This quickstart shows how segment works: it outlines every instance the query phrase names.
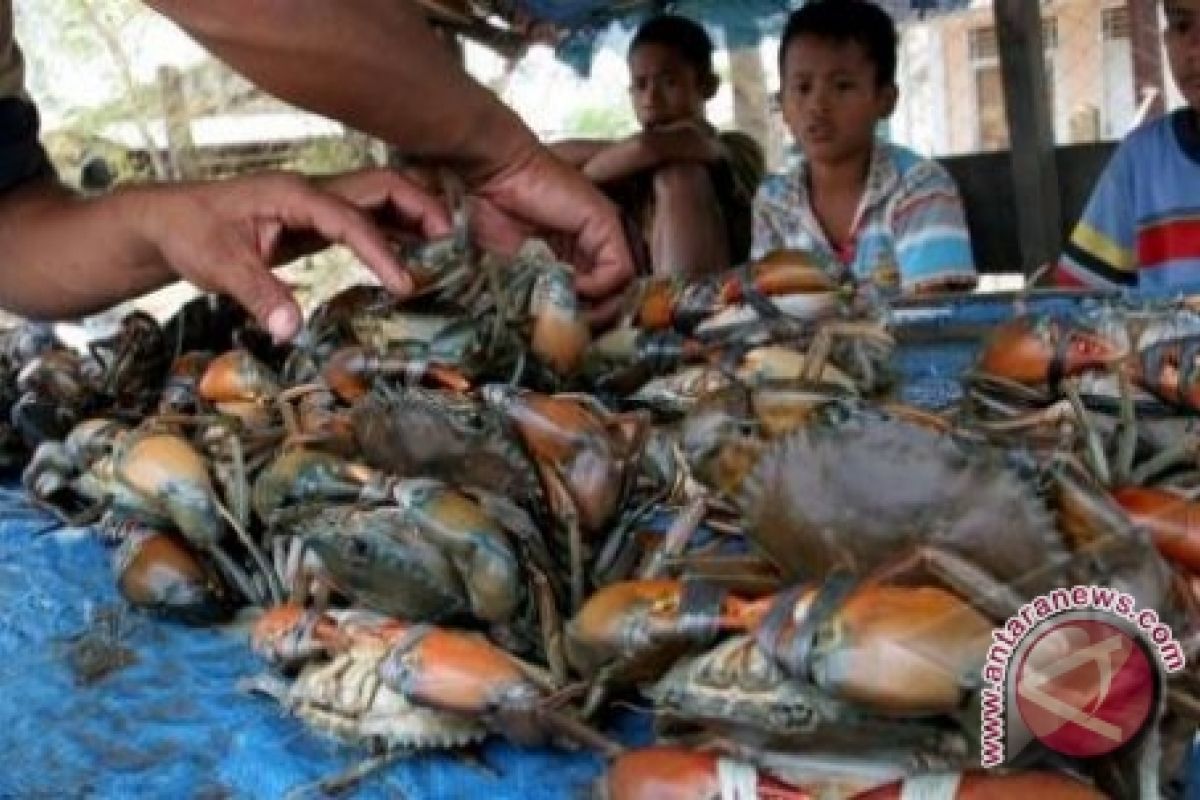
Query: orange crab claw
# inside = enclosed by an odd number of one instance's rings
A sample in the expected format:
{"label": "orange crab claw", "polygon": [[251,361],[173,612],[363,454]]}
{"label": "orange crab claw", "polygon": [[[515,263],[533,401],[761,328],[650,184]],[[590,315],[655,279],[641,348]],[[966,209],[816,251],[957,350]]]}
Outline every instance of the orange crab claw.
{"label": "orange crab claw", "polygon": [[[804,587],[777,595],[781,608],[764,618],[753,634],[761,647],[794,676],[809,674],[819,686],[836,697],[899,713],[948,713],[959,705],[967,689],[960,676],[974,674],[982,664],[991,635],[992,623],[955,595],[940,589],[869,584],[856,588],[839,603],[834,595],[821,596],[821,589]],[[815,618],[816,630],[836,631],[836,645],[813,650],[798,637],[801,629],[811,625],[808,618],[826,613],[827,619]]]}
{"label": "orange crab claw", "polygon": [[412,636],[403,638],[381,668],[381,678],[393,688],[419,704],[451,712],[474,715],[492,712],[508,697],[523,693],[538,694],[522,670],[509,655],[480,636],[434,627],[411,628]]}
{"label": "orange crab claw", "polygon": [[1127,487],[1114,492],[1114,498],[1136,524],[1148,530],[1156,547],[1165,558],[1194,575],[1200,575],[1200,503],[1188,500],[1172,492],[1160,489],[1139,487]]}
{"label": "orange crab claw", "polygon": [[273,399],[279,392],[279,383],[272,371],[246,350],[230,350],[210,362],[200,381],[198,390],[201,397],[213,403],[262,403]]}
{"label": "orange crab claw", "polygon": [[437,386],[459,392],[470,390],[470,381],[460,372],[452,367],[441,364],[423,363],[401,357],[382,356],[370,352],[361,346],[346,346],[335,351],[326,363],[322,371],[322,378],[332,391],[344,402],[351,404],[368,393],[374,375],[403,374],[412,368],[419,368],[420,376]]}
{"label": "orange crab claw", "polygon": [[[609,768],[603,787],[608,800],[707,800],[721,796],[721,757],[716,753],[696,752],[674,747],[651,747],[626,753],[615,760]],[[754,777],[755,795],[760,800],[807,800],[812,796],[808,793],[760,773]]]}
{"label": "orange crab claw", "polygon": [[1125,357],[1125,350],[1118,344],[1093,331],[1050,320],[1038,320],[1028,317],[1020,317],[1000,326],[989,339],[980,357],[979,368],[985,373],[1029,385],[1057,382],[1058,378],[1079,374],[1087,370],[1110,366]]}
{"label": "orange crab claw", "polygon": [[[688,609],[683,581],[671,579],[622,581],[602,588],[591,595],[567,627],[567,654],[574,667],[587,674],[614,657],[642,655],[653,662],[652,654],[661,649],[671,652],[690,637],[685,625],[703,629],[693,634],[703,636],[706,631],[747,631],[756,626],[769,609],[771,598],[750,601],[727,595],[713,597],[719,602],[711,609]],[[630,648],[646,650],[643,654],[628,652]]]}
{"label": "orange crab claw", "polygon": [[[750,266],[750,280],[755,291],[766,296],[777,296],[801,293],[836,291],[837,286],[827,273],[819,267],[807,251],[786,249],[772,252]],[[745,280],[738,271],[726,278],[719,294],[723,304],[742,302],[747,294]]]}

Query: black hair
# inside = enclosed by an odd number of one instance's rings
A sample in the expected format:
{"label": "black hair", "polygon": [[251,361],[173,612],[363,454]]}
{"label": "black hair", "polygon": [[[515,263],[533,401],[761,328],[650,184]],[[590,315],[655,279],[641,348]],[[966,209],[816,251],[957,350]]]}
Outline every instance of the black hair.
{"label": "black hair", "polygon": [[876,66],[876,82],[881,88],[895,84],[898,38],[894,21],[886,11],[868,0],[810,0],[790,15],[780,43],[779,60],[781,75],[788,46],[800,36],[811,36],[836,42],[855,42],[861,45],[867,56]]}
{"label": "black hair", "polygon": [[630,52],[643,45],[656,44],[672,48],[681,54],[685,61],[695,69],[702,80],[710,80],[716,77],[713,65],[713,42],[702,26],[690,19],[677,15],[666,14],[652,17],[638,29],[629,48]]}

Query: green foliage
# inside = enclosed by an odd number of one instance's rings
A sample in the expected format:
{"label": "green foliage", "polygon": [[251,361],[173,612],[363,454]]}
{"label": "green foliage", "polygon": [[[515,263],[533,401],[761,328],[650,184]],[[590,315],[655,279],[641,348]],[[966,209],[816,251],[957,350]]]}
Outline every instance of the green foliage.
{"label": "green foliage", "polygon": [[625,103],[619,107],[612,106],[583,108],[573,112],[565,121],[564,132],[567,136],[590,138],[617,138],[631,134],[637,129],[637,123],[629,104]]}
{"label": "green foliage", "polygon": [[319,175],[353,170],[368,163],[370,154],[365,151],[361,142],[350,138],[323,138],[300,146],[294,156],[288,160],[286,166],[306,174]]}

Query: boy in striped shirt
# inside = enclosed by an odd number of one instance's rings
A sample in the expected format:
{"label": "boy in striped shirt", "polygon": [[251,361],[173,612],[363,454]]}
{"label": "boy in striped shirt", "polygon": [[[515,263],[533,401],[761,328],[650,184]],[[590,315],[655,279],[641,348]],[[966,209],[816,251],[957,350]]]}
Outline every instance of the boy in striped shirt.
{"label": "boy in striped shirt", "polygon": [[752,255],[756,258],[778,248],[797,248],[812,252],[818,261],[848,271],[859,284],[869,284],[884,296],[974,288],[977,279],[961,201],[952,178],[941,166],[906,149],[876,140],[875,129],[894,109],[899,92],[895,82],[897,35],[891,16],[868,0],[811,0],[790,16],[780,46],[781,101],[784,118],[802,153],[798,166],[789,173],[768,177],[755,198]]}
{"label": "boy in striped shirt", "polygon": [[1104,171],[1065,249],[1055,275],[1061,286],[1100,289],[1122,287],[1165,292],[1200,287],[1200,0],[1164,0],[1167,23],[1164,38],[1172,76],[1189,105],[1140,127],[1125,139]]}

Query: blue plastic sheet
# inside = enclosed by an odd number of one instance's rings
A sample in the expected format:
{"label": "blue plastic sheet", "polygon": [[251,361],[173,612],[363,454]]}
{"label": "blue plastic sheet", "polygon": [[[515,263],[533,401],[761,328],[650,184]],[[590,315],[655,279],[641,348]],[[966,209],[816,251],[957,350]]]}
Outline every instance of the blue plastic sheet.
{"label": "blue plastic sheet", "polygon": [[[45,797],[146,798],[274,798],[352,766],[364,754],[307,730],[299,721],[284,716],[272,700],[239,694],[236,682],[265,668],[247,649],[244,632],[193,629],[126,614],[119,640],[134,653],[137,662],[91,685],[78,685],[68,660],[72,637],[88,627],[99,610],[120,605],[105,549],[84,530],[39,534],[52,524],[14,492],[0,491],[0,799]],[[487,798],[491,800],[585,797],[603,765],[591,754],[519,749],[493,738],[481,751],[481,767],[450,754],[424,754],[407,759],[366,780],[352,798]],[[978,338],[936,335],[901,347],[896,360],[903,399],[929,407],[940,407],[958,399],[958,378],[975,356]],[[961,325],[992,325],[1012,317],[1021,306],[1048,313],[1071,314],[1081,300],[1047,295],[1014,303],[1012,298],[975,298],[934,307],[897,308],[893,321],[904,328],[948,332]],[[631,745],[649,741],[649,726],[646,716],[628,712],[615,722],[622,739]],[[1194,755],[1187,800],[1200,800],[1200,750]]]}
{"label": "blue plastic sheet", "polygon": [[[520,5],[534,17],[555,23],[572,32],[559,49],[559,58],[586,74],[596,49],[602,49],[611,41],[624,41],[622,37],[607,38],[602,35],[614,25],[626,29],[636,26],[650,15],[664,11],[680,14],[702,22],[718,44],[730,49],[756,45],[763,37],[780,35],[789,12],[803,5],[803,0],[661,0],[628,0],[614,3],[597,0],[521,0]],[[967,0],[877,0],[898,20],[929,13],[938,13],[967,7]]]}
{"label": "blue plastic sheet", "polygon": [[[98,610],[119,603],[105,549],[84,530],[36,535],[50,520],[28,508],[17,493],[0,493],[0,643],[0,798],[279,798],[294,788],[342,772],[366,755],[309,731],[299,721],[284,716],[272,700],[238,693],[237,680],[264,670],[237,631],[191,629],[127,613],[119,640],[135,654],[137,662],[90,685],[78,685],[67,658],[73,636],[88,627]],[[426,799],[487,797],[491,800],[586,797],[591,782],[602,773],[602,761],[588,753],[519,749],[494,738],[483,747],[475,764],[445,752],[413,756],[368,779],[349,797]],[[616,722],[622,739],[630,743],[645,742],[650,732],[646,718],[629,712]]]}

